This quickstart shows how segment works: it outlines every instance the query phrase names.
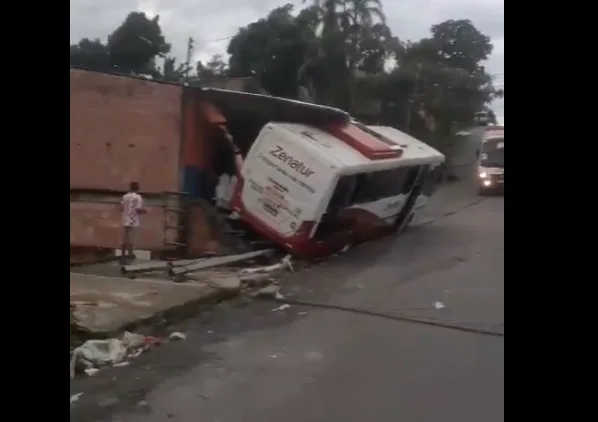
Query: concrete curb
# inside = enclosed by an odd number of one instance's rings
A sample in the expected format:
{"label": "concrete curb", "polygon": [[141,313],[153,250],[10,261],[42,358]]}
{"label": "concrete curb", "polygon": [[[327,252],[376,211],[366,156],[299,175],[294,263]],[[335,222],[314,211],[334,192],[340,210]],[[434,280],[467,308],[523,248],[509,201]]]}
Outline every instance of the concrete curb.
{"label": "concrete curb", "polygon": [[263,280],[253,279],[248,282],[242,282],[240,288],[230,289],[221,289],[214,287],[211,293],[188,301],[156,313],[148,317],[141,318],[127,323],[116,329],[108,331],[90,331],[86,329],[84,333],[80,333],[79,340],[83,342],[87,340],[96,339],[119,338],[125,331],[134,332],[142,331],[148,333],[156,332],[161,327],[179,322],[197,315],[204,311],[208,310],[220,303],[238,297],[249,288],[257,288],[267,286],[273,282],[268,278],[264,278]]}

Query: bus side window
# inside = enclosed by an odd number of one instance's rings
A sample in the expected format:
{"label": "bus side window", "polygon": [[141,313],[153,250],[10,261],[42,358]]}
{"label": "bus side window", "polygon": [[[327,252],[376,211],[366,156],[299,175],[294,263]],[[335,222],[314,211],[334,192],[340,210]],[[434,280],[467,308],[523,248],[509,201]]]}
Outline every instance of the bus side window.
{"label": "bus side window", "polygon": [[370,201],[371,193],[369,179],[369,174],[366,173],[356,174],[355,177],[356,183],[354,193],[350,201],[351,205],[358,204]]}
{"label": "bus side window", "polygon": [[356,186],[356,178],[353,174],[349,176],[342,176],[338,181],[335,189],[330,200],[326,213],[329,214],[333,214],[337,211],[350,205]]}
{"label": "bus side window", "polygon": [[357,204],[376,201],[381,199],[400,195],[403,191],[406,179],[409,173],[409,169],[405,168],[394,169],[379,171],[371,173],[363,173],[358,175],[357,182],[356,193],[353,202]]}

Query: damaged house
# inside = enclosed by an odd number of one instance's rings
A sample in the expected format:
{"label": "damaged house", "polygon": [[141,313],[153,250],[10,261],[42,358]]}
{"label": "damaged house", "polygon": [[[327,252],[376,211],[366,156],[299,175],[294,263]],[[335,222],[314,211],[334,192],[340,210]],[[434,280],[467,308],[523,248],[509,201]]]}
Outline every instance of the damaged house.
{"label": "damaged house", "polygon": [[118,249],[120,241],[120,217],[118,204],[130,181],[139,181],[148,211],[140,228],[138,247],[155,253],[194,256],[247,251],[271,242],[293,253],[309,255],[326,255],[354,243],[398,231],[411,221],[433,190],[429,173],[445,159],[438,151],[393,128],[369,127],[353,120],[341,110],[263,95],[215,88],[191,87],[131,77],[71,69],[71,137],[70,142],[71,248]]}

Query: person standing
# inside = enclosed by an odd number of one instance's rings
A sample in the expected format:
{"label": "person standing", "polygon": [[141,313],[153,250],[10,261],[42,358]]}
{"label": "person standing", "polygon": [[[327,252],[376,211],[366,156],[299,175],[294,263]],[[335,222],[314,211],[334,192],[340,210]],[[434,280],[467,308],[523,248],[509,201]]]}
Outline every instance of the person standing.
{"label": "person standing", "polygon": [[123,262],[128,258],[134,258],[134,252],[137,234],[140,224],[140,215],[147,211],[143,208],[143,198],[139,193],[140,187],[138,182],[131,182],[129,186],[129,192],[122,196],[121,205],[123,232],[121,255]]}

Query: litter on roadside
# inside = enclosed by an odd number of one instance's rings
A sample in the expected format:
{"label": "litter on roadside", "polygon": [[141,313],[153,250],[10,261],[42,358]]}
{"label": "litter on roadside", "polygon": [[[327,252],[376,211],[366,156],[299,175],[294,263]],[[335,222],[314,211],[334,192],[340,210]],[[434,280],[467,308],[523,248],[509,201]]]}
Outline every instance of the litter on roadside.
{"label": "litter on roadside", "polygon": [[71,404],[75,402],[80,398],[83,393],[82,392],[70,396],[70,402]]}
{"label": "litter on roadside", "polygon": [[290,308],[292,306],[288,304],[284,304],[276,308],[272,309],[272,311],[282,311]]}
{"label": "litter on roadside", "polygon": [[182,340],[186,339],[186,335],[184,333],[178,332],[173,332],[169,335],[169,339],[174,340]]}
{"label": "litter on roadside", "polygon": [[83,371],[89,376],[93,376],[97,374],[100,370],[97,368],[87,368]]}
{"label": "litter on roadside", "polygon": [[[124,358],[133,358],[137,357],[152,347],[162,344],[164,340],[151,336],[147,336],[135,333],[125,332],[120,340],[115,338],[103,340],[88,340],[82,345],[74,349],[70,361],[70,377],[73,379],[77,371],[83,371],[89,376],[95,375],[102,366],[122,367],[131,364]],[[178,332],[173,332],[168,339],[182,339],[186,338],[185,334]]]}
{"label": "litter on roadside", "polygon": [[434,308],[437,309],[441,309],[445,308],[445,305],[441,302],[440,301],[436,301],[434,304]]}

